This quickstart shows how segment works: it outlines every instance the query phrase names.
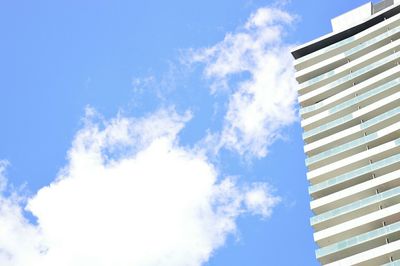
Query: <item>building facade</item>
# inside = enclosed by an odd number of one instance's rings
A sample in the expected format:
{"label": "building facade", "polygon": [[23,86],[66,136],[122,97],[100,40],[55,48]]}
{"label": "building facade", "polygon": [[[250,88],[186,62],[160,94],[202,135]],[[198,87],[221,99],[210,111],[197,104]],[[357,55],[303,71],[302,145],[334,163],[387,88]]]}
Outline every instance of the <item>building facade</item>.
{"label": "building facade", "polygon": [[301,125],[303,129],[304,149],[306,154],[307,178],[309,182],[310,205],[314,215],[310,220],[314,233],[314,239],[317,245],[316,257],[322,265],[400,265],[400,64],[400,0],[386,0],[375,4],[369,3],[333,19],[331,33],[294,49],[292,53],[295,58],[296,79],[299,83],[298,98],[300,105]]}

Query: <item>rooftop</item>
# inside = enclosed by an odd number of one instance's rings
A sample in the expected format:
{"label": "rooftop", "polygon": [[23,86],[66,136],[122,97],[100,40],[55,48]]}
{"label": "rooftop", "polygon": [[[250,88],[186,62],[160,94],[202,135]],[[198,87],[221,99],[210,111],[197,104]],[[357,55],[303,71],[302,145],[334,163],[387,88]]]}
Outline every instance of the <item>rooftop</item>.
{"label": "rooftop", "polygon": [[309,54],[354,35],[378,23],[399,13],[400,13],[400,0],[384,0],[375,4],[369,2],[357,8],[332,19],[331,21],[332,27],[332,32],[328,34],[297,47],[292,51],[292,55],[297,59]]}

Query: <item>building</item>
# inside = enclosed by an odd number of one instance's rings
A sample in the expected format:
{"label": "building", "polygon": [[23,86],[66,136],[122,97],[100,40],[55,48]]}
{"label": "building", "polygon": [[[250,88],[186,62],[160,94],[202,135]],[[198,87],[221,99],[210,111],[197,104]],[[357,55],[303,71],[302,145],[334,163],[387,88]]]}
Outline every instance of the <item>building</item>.
{"label": "building", "polygon": [[314,215],[310,220],[314,231],[314,239],[317,245],[316,256],[322,265],[400,265],[400,65],[400,0],[387,0],[375,4],[369,3],[333,19],[331,33],[296,48],[291,52],[295,58],[296,78],[299,83],[298,91],[303,130],[304,148],[306,154],[307,178],[309,182],[310,205]]}

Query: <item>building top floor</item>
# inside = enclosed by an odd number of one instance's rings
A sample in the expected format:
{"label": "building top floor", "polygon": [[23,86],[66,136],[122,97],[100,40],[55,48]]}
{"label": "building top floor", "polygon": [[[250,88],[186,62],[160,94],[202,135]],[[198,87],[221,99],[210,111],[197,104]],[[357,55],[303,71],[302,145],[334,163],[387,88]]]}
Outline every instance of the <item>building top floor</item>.
{"label": "building top floor", "polygon": [[299,46],[292,50],[292,54],[296,60],[309,54],[347,38],[352,36],[395,15],[400,13],[400,0],[384,0],[376,3],[369,2],[361,6],[332,19],[331,18],[332,32],[321,37]]}

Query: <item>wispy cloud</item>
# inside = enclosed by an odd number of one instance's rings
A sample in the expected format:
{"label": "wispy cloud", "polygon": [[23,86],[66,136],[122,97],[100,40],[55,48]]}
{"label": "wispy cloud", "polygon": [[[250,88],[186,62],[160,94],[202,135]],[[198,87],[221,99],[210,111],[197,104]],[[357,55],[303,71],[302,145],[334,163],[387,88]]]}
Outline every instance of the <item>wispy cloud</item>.
{"label": "wispy cloud", "polygon": [[212,80],[211,92],[226,91],[230,94],[222,132],[216,135],[219,140],[219,148],[224,147],[238,152],[242,155],[260,157],[266,156],[269,147],[275,140],[281,136],[282,129],[297,120],[296,109],[296,84],[292,65],[293,61],[289,51],[291,46],[284,42],[284,37],[288,27],[297,19],[283,10],[275,8],[261,8],[252,14],[245,24],[233,33],[228,33],[222,41],[211,47],[192,51],[190,58],[191,62],[197,62],[205,64],[204,73],[205,77]]}

